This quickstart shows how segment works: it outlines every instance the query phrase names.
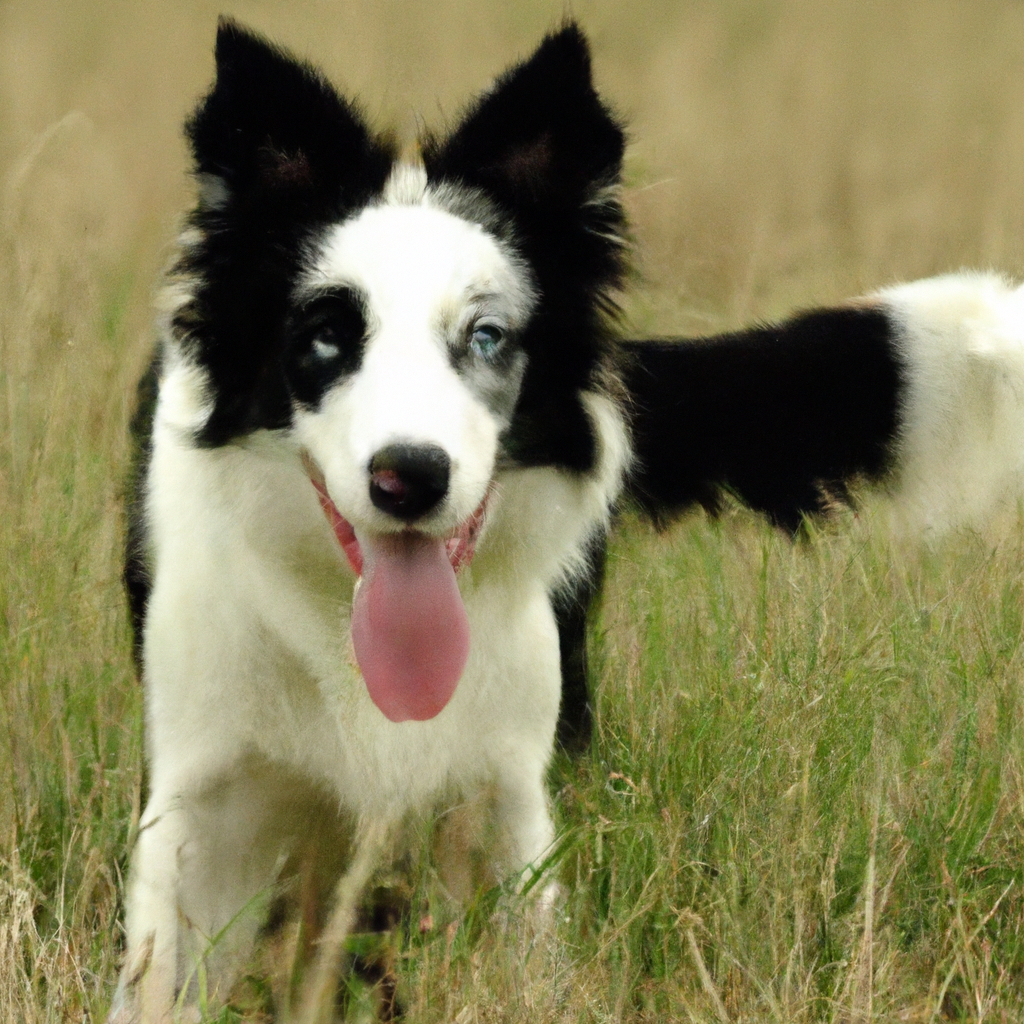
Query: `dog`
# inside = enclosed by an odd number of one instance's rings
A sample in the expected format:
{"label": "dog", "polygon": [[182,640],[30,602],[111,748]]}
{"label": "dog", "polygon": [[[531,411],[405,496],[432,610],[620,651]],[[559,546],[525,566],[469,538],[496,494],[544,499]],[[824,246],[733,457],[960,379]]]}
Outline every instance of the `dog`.
{"label": "dog", "polygon": [[545,784],[560,707],[559,639],[551,596],[586,569],[594,538],[603,536],[630,460],[627,402],[613,318],[627,258],[619,190],[623,127],[593,91],[587,42],[570,22],[498,79],[446,136],[422,139],[421,160],[406,162],[315,69],[228,19],[216,33],[216,82],[186,123],[198,192],[158,300],[158,350],[136,426],[139,453],[125,570],[144,685],[149,793],[131,860],[126,899],[126,954],[111,1019],[160,1020],[198,999],[196,965],[202,959],[209,1000],[224,999],[261,925],[251,907],[294,863],[312,860],[328,879],[367,821],[401,822],[439,813],[436,867],[455,900],[539,866],[554,837]]}
{"label": "dog", "polygon": [[[961,528],[996,537],[1018,521],[1024,493],[1024,288],[999,274],[965,271],[893,286],[843,304],[804,311],[780,322],[698,339],[639,339],[623,343],[621,378],[628,396],[633,454],[620,503],[661,528],[697,506],[716,516],[727,493],[794,536],[807,520],[826,518],[839,505],[853,506],[859,490],[882,496],[880,520],[901,536],[935,541]],[[565,747],[578,751],[589,743],[592,721],[586,649],[587,620],[601,592],[606,537],[593,536],[587,572],[569,578],[554,595],[562,647],[564,696],[558,736]]]}
{"label": "dog", "polygon": [[127,949],[111,1019],[158,1020],[197,997],[195,965],[201,958],[211,998],[226,995],[259,930],[258,898],[302,862],[328,891],[368,820],[399,823],[437,813],[436,865],[454,899],[540,865],[554,838],[543,778],[556,741],[585,742],[590,723],[585,641],[587,613],[599,593],[607,533],[616,509],[629,504],[661,526],[695,503],[715,511],[725,489],[791,531],[860,478],[878,481],[924,530],[975,521],[1021,493],[1021,294],[995,275],[959,275],[893,288],[843,306],[800,314],[782,323],[689,343],[617,339],[615,298],[626,271],[625,219],[618,198],[624,142],[622,126],[593,90],[587,42],[571,22],[498,79],[447,136],[424,138],[421,160],[406,162],[316,70],[229,20],[218,27],[215,83],[187,123],[198,193],[159,299],[157,356],[142,385],[125,575],[145,692],[149,793],[132,859],[126,902]]}

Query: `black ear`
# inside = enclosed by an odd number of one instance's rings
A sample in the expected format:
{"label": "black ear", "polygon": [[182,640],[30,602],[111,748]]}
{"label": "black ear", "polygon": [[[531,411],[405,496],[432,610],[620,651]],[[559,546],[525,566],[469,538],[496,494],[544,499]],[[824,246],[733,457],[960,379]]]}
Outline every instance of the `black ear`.
{"label": "black ear", "polygon": [[598,98],[591,81],[591,65],[587,41],[578,26],[570,24],[544,40],[532,57],[507,71],[476,104],[446,141],[425,144],[425,163],[431,177],[456,179],[482,190],[506,207],[517,211],[542,210],[581,204],[599,187],[619,182],[624,143],[623,130]]}
{"label": "black ear", "polygon": [[346,204],[357,202],[369,183],[376,185],[387,172],[391,157],[387,147],[374,140],[358,115],[317,70],[231,20],[221,18],[216,39],[216,81],[210,93],[201,102],[185,126],[199,173],[216,175],[226,183],[230,194],[243,194],[252,190],[295,193],[305,190],[318,193],[325,199],[344,191]]}
{"label": "black ear", "polygon": [[201,445],[218,446],[255,429],[285,427],[291,417],[291,401],[280,364],[293,287],[304,266],[309,241],[325,226],[342,218],[382,190],[394,159],[390,144],[372,136],[352,108],[317,71],[231,21],[221,20],[216,40],[216,83],[185,125],[201,184],[199,202],[190,220],[202,240],[182,248],[174,273],[191,281],[192,299],[175,312],[173,322],[177,335],[206,369],[214,402],[211,414],[196,438]]}
{"label": "black ear", "polygon": [[589,49],[578,26],[570,24],[546,38],[530,58],[509,70],[475,104],[446,141],[426,140],[423,150],[428,177],[481,191],[511,223],[513,244],[527,260],[536,282],[541,303],[520,340],[529,358],[516,412],[505,442],[508,455],[524,465],[557,465],[577,472],[591,470],[598,450],[593,428],[580,392],[597,385],[613,342],[606,320],[615,309],[614,291],[621,283],[626,263],[625,218],[617,195],[625,141],[622,127],[597,96],[592,83]]}

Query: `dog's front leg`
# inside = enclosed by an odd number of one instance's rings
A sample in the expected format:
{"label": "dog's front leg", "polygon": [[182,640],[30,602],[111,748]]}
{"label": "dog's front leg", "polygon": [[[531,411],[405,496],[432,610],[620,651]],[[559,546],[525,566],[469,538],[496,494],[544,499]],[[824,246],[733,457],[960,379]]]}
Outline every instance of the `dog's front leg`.
{"label": "dog's front leg", "polygon": [[109,1024],[160,1024],[171,1019],[178,978],[178,902],[177,869],[179,853],[186,841],[183,814],[150,800],[132,858],[131,879],[127,896],[127,942],[124,963],[110,1012]]}
{"label": "dog's front leg", "polygon": [[[522,762],[510,763],[499,775],[496,787],[493,822],[494,832],[493,861],[496,869],[506,877],[519,874],[519,888],[531,882],[534,870],[539,870],[554,841],[554,826],[550,815],[548,799],[544,778],[546,758],[522,759],[531,762],[525,769]],[[557,894],[557,886],[543,886],[537,891],[546,893],[545,901],[549,902]]]}
{"label": "dog's front leg", "polygon": [[118,1023],[139,1020],[147,1024],[169,1020],[178,1001],[193,1011],[205,998],[215,1005],[223,1001],[252,948],[289,837],[281,827],[282,812],[266,773],[237,764],[232,771],[202,786],[156,788],[147,807],[133,859],[127,903],[128,949],[111,1019]]}
{"label": "dog's front leg", "polygon": [[477,890],[497,885],[517,877],[520,888],[530,880],[532,869],[538,867],[552,844],[554,831],[548,808],[541,760],[539,769],[526,774],[521,763],[510,764],[494,781],[458,805],[447,810],[439,821],[434,850],[440,877],[448,893],[455,902],[465,906]]}

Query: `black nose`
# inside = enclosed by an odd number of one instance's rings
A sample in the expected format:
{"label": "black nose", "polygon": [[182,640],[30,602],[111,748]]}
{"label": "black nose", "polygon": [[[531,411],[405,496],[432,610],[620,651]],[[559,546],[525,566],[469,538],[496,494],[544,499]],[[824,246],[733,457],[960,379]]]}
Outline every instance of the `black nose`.
{"label": "black nose", "polygon": [[450,469],[450,459],[444,450],[434,445],[395,444],[383,448],[374,455],[370,463],[370,498],[375,506],[385,512],[402,520],[411,521],[424,515],[440,503],[448,492]]}

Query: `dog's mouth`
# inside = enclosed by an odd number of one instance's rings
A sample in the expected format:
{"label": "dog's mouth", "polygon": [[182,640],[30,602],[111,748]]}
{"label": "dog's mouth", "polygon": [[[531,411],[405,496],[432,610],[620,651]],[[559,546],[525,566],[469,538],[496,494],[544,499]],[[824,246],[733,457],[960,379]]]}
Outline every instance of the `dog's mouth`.
{"label": "dog's mouth", "polygon": [[436,537],[410,528],[394,533],[357,532],[332,501],[319,468],[307,458],[306,467],[325,515],[354,572],[359,576],[352,605],[352,636],[356,659],[370,696],[382,713],[392,722],[431,720],[451,700],[469,655],[469,624],[456,580],[456,572],[471,562],[486,512],[487,496],[470,516],[448,537]]}

